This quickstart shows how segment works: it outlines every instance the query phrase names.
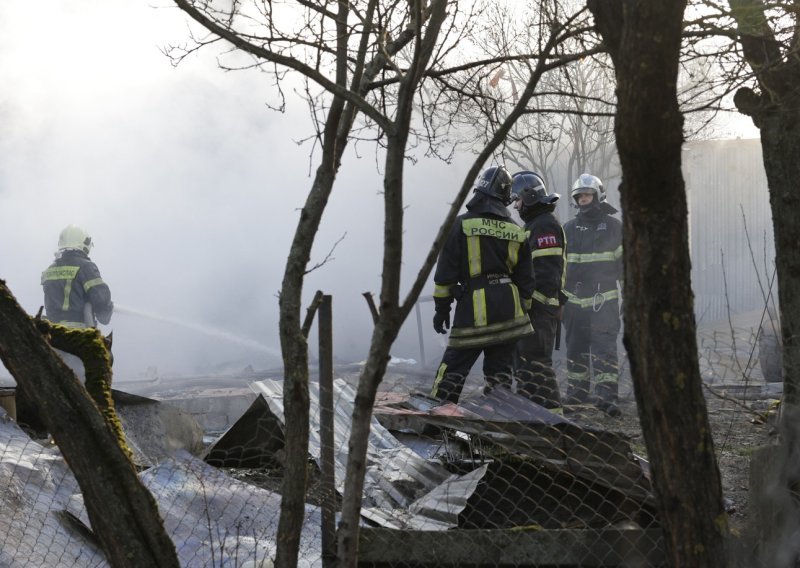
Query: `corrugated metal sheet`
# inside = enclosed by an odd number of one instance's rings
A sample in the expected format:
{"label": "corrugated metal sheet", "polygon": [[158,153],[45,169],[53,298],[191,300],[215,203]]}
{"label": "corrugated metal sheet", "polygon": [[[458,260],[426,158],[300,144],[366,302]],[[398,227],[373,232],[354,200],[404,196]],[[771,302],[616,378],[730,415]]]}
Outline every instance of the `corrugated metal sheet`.
{"label": "corrugated metal sheet", "polygon": [[104,568],[109,566],[104,554],[94,541],[87,538],[64,520],[63,513],[72,495],[79,492],[77,482],[56,446],[43,446],[35,442],[0,410],[0,490],[0,562],[0,566],[8,567],[25,566],[46,566],[56,568]]}
{"label": "corrugated metal sheet", "polygon": [[[480,467],[464,475],[453,475],[437,461],[427,460],[400,442],[374,418],[372,418],[367,455],[367,461],[361,515],[382,526],[401,529],[442,530],[455,527],[460,514],[487,468]],[[334,381],[334,426],[335,480],[337,490],[343,493],[348,451],[348,446],[355,396],[355,390],[340,378]],[[321,441],[319,435],[319,383],[309,383],[310,412],[309,452],[317,461],[320,457]],[[250,384],[253,390],[263,396],[273,414],[283,421],[283,381],[265,380]]]}
{"label": "corrugated metal sheet", "polygon": [[[684,145],[683,167],[688,199],[692,264],[692,282],[695,295],[695,310],[699,324],[728,318],[728,305],[732,313],[739,313],[765,306],[758,278],[766,290],[774,267],[774,246],[772,220],[766,176],[762,160],[760,139],[738,139],[690,142]],[[756,267],[751,257],[751,247],[756,260]]]}
{"label": "corrugated metal sheet", "polygon": [[[167,534],[173,540],[181,567],[207,567],[270,566],[275,556],[281,498],[279,494],[238,481],[183,451],[178,451],[175,457],[168,458],[140,475],[142,482],[152,494],[157,503]],[[302,558],[297,568],[316,568],[322,566],[321,549],[321,513],[318,507],[306,505],[300,544]],[[85,510],[82,495],[76,493],[67,506],[67,511],[88,527],[89,520]]]}

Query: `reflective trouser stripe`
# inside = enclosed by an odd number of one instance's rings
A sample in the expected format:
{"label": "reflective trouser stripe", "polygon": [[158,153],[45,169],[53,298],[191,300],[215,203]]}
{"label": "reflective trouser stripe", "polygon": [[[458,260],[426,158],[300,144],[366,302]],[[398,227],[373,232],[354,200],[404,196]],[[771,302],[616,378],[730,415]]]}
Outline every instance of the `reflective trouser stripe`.
{"label": "reflective trouser stripe", "polygon": [[599,373],[595,375],[595,384],[597,385],[605,383],[610,383],[617,384],[619,377],[617,373]]}
{"label": "reflective trouser stripe", "polygon": [[575,371],[567,371],[567,379],[570,381],[584,381],[588,379],[589,375],[588,371],[581,372]]}
{"label": "reflective trouser stripe", "polygon": [[446,373],[447,367],[447,363],[441,363],[437,371],[431,392],[431,397],[437,397],[440,384]]}

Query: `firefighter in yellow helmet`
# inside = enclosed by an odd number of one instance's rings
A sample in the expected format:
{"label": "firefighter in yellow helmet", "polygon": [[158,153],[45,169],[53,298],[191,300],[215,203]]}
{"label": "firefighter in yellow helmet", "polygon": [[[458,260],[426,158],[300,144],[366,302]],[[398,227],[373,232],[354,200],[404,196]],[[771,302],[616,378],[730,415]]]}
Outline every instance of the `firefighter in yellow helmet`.
{"label": "firefighter in yellow helmet", "polygon": [[513,356],[518,339],[533,332],[528,314],[535,285],[529,244],[524,229],[513,221],[507,208],[511,201],[511,176],[505,168],[496,166],[486,169],[476,181],[474,197],[467,203],[467,212],[457,217],[440,255],[434,276],[434,298],[435,304],[434,329],[443,335],[450,326],[451,304],[457,302],[448,344],[437,372],[431,392],[431,396],[450,402],[457,403],[471,367],[483,352],[484,358],[483,368],[487,390],[501,385],[510,389],[512,384]]}
{"label": "firefighter in yellow helmet", "polygon": [[109,287],[103,280],[97,266],[88,256],[93,246],[92,238],[85,229],[74,225],[69,225],[61,231],[54,262],[42,273],[41,282],[43,287],[46,318],[52,322],[71,327],[95,327],[97,323],[108,324],[112,316],[113,306]]}

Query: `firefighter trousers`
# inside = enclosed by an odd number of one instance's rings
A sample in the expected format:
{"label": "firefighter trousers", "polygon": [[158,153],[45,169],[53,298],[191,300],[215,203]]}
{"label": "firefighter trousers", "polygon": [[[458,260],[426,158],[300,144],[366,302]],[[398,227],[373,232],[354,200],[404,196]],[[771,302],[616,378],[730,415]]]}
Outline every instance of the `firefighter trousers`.
{"label": "firefighter trousers", "polygon": [[513,358],[516,347],[516,342],[511,342],[483,347],[467,348],[459,348],[447,347],[437,372],[431,392],[431,396],[457,404],[468,374],[482,352],[484,356],[483,369],[486,383],[484,391],[500,385],[510,389],[512,384],[513,364]]}
{"label": "firefighter trousers", "polygon": [[558,325],[558,309],[549,307],[535,303],[530,313],[531,320],[535,333],[521,338],[517,346],[517,353],[515,374],[517,381],[517,392],[542,406],[549,408],[559,408],[561,404],[560,394],[552,359]]}
{"label": "firefighter trousers", "polygon": [[564,311],[564,322],[567,351],[568,404],[588,402],[593,373],[595,395],[603,402],[617,402],[619,371],[617,347],[617,339],[621,328],[618,299],[603,302],[597,310],[594,306],[583,307],[567,302]]}

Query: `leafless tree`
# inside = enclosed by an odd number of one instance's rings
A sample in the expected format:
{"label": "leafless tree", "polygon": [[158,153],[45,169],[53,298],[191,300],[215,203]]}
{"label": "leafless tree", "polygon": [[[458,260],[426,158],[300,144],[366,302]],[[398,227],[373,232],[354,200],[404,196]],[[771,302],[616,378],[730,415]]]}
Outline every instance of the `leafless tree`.
{"label": "leafless tree", "polygon": [[624,307],[625,330],[624,341],[629,357],[642,430],[648,450],[670,562],[674,566],[728,566],[725,549],[727,518],[722,503],[721,481],[708,419],[699,368],[690,277],[687,202],[681,168],[681,151],[684,135],[677,89],[685,0],[665,0],[661,2],[630,2],[626,0],[588,0],[589,4],[613,61],[617,82],[616,140],[623,172],[622,202],[624,227],[625,300]]}
{"label": "leafless tree", "polygon": [[[385,230],[379,315],[375,324],[368,358],[361,375],[356,398],[339,535],[339,564],[355,566],[367,439],[375,395],[389,359],[389,349],[428,278],[445,236],[470,190],[472,181],[525,109],[543,74],[586,54],[557,50],[571,37],[586,32],[586,12],[564,12],[559,20],[536,24],[547,30],[537,51],[516,51],[505,55],[485,54],[477,40],[478,14],[490,12],[492,7],[476,1],[465,13],[463,3],[434,0],[429,2],[380,0],[308,2],[217,4],[190,0],[175,0],[177,5],[212,34],[196,40],[187,50],[171,52],[177,58],[221,39],[254,57],[253,66],[272,69],[278,86],[289,69],[298,72],[306,81],[309,104],[319,127],[316,138],[322,152],[309,196],[302,210],[286,266],[280,300],[280,327],[285,373],[284,399],[286,416],[288,461],[283,491],[277,562],[282,567],[296,564],[303,507],[308,432],[307,347],[300,328],[300,303],[302,286],[316,232],[348,141],[370,139],[384,150]],[[498,66],[511,59],[522,62],[531,70],[509,114],[496,125],[465,179],[438,234],[409,291],[401,302],[400,289],[403,222],[403,169],[409,145],[424,140],[431,154],[447,157],[447,134],[458,125],[464,105],[496,103],[486,85]],[[285,17],[289,7],[302,19]]]}
{"label": "leafless tree", "polygon": [[27,315],[4,283],[0,280],[0,359],[16,380],[19,390],[29,393],[48,430],[61,450],[81,489],[89,519],[111,565],[115,567],[149,566],[171,568],[179,566],[176,550],[164,527],[154,498],[138,477],[135,468],[111,424],[115,417],[111,407],[106,408],[105,417],[72,371],[51,347],[71,352],[84,361],[88,383],[111,383],[111,369],[108,350],[98,330],[70,330]]}
{"label": "leafless tree", "polygon": [[799,455],[800,451],[800,328],[800,296],[797,291],[800,260],[797,244],[800,237],[800,225],[795,221],[800,199],[800,187],[796,182],[800,167],[797,157],[800,146],[800,63],[797,56],[800,43],[800,6],[796,1],[776,2],[761,0],[728,0],[729,13],[719,3],[709,3],[707,8],[720,18],[720,27],[732,20],[732,32],[741,51],[739,61],[749,67],[751,82],[737,90],[734,101],[739,111],[751,118],[760,131],[763,159],[768,182],[774,232],[783,356],[784,393],[782,403],[780,426],[781,443],[776,488],[768,494],[778,521],[770,542],[761,547],[764,565],[779,566],[794,566],[800,558],[800,546],[795,538],[800,522],[800,508],[797,503],[797,488],[800,483]]}
{"label": "leafless tree", "polygon": [[[621,175],[615,147],[613,119],[616,101],[614,73],[607,53],[598,52],[595,35],[589,34],[570,39],[572,51],[583,49],[588,55],[545,77],[525,114],[512,129],[502,149],[505,160],[521,169],[536,169],[552,188],[567,188],[581,172],[590,172],[604,179],[617,179]],[[688,21],[680,64],[678,98],[686,117],[685,134],[691,139],[713,136],[712,121],[724,107],[724,99],[732,90],[730,83],[730,63],[721,68],[721,61],[730,62],[730,45],[713,39],[710,33],[699,33],[700,23]],[[470,110],[473,117],[463,125],[472,148],[480,148],[483,142],[516,98],[519,84],[525,82],[528,72],[525,66],[513,59],[497,67],[489,82],[497,99],[493,105],[473,105]],[[524,43],[535,47],[541,40],[534,27],[525,34],[514,34],[513,22],[519,19],[524,7],[515,5],[513,10],[498,10],[492,31],[484,39],[494,53],[507,53],[519,48],[514,43]],[[559,17],[547,3],[528,8],[535,18],[543,19]]]}

